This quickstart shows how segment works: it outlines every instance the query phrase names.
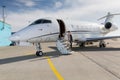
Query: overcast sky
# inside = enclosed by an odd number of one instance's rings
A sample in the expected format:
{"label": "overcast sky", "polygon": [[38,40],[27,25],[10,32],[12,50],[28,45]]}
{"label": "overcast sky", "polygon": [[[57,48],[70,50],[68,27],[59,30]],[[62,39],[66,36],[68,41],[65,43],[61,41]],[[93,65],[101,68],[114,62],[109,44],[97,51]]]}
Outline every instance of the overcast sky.
{"label": "overcast sky", "polygon": [[[99,23],[103,22],[101,21],[97,21],[97,19],[101,17],[106,15],[108,13],[106,12],[116,13],[120,13],[120,0],[0,0],[0,20],[2,20],[2,7],[3,5],[6,6],[5,10],[6,22],[12,26],[12,31],[16,31],[24,27],[25,27],[35,20],[44,17],[52,17],[63,18],[74,19],[82,21],[87,21]],[[116,16],[114,19],[114,20],[120,27],[120,16]]]}

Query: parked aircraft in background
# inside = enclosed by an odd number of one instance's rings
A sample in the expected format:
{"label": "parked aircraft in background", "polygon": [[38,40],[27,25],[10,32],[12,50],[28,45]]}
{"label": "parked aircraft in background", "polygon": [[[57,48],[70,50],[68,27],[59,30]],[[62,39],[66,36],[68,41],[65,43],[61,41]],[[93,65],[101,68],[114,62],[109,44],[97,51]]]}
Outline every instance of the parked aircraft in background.
{"label": "parked aircraft in background", "polygon": [[68,40],[66,34],[67,36],[67,31],[70,31],[72,35],[73,41],[77,43],[81,47],[85,46],[86,43],[91,43],[97,41],[99,42],[99,47],[106,47],[106,43],[103,41],[106,39],[119,38],[120,36],[120,34],[114,34],[117,30],[118,32],[118,28],[112,21],[112,17],[113,19],[114,15],[120,15],[118,14],[112,14],[108,13],[107,15],[99,19],[101,19],[106,18],[104,23],[102,24],[93,23],[89,22],[85,22],[70,20],[61,19],[51,18],[45,18],[39,19],[33,22],[33,23],[21,30],[12,35],[10,38],[11,41],[20,42],[28,42],[36,44],[36,50],[37,48],[36,55],[38,56],[42,56],[43,54],[43,53],[41,49],[40,43],[43,42],[49,42],[56,41],[57,44],[56,45],[59,51],[63,54],[70,54],[71,51],[69,47],[70,47],[68,42],[65,42]]}

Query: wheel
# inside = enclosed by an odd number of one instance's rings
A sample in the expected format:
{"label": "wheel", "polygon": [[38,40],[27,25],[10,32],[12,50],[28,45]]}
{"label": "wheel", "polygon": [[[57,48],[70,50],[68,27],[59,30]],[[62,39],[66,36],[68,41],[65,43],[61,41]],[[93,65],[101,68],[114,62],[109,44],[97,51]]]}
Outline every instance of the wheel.
{"label": "wheel", "polygon": [[100,41],[99,46],[101,48],[105,48],[106,47],[106,43],[104,41]]}
{"label": "wheel", "polygon": [[106,44],[100,44],[99,47],[101,48],[105,48],[106,46]]}
{"label": "wheel", "polygon": [[36,54],[36,56],[42,56],[43,54],[43,52],[41,51],[37,51]]}
{"label": "wheel", "polygon": [[106,46],[106,44],[103,44],[104,49]]}
{"label": "wheel", "polygon": [[79,47],[85,47],[85,43],[81,43],[80,42]]}

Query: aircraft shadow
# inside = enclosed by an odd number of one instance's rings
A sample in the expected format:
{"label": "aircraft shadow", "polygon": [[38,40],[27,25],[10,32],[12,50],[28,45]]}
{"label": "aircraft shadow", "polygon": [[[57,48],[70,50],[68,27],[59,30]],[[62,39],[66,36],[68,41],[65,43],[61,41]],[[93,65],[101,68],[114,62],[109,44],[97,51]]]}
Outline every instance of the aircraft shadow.
{"label": "aircraft shadow", "polygon": [[[40,58],[33,60],[31,61],[36,61],[40,60],[49,59],[46,57],[52,58],[56,58],[62,56],[70,56],[68,55],[63,55],[58,51],[56,47],[50,46],[51,47],[48,47],[52,49],[56,51],[48,52],[44,53],[44,55]],[[42,57],[43,57],[43,58],[42,59]]]}
{"label": "aircraft shadow", "polygon": [[0,65],[10,63],[22,61],[32,59],[37,58],[37,56],[33,55],[27,55],[23,56],[19,56],[13,57],[8,58],[0,59]]}
{"label": "aircraft shadow", "polygon": [[[53,46],[49,46],[49,48],[51,48],[55,50],[55,51],[48,52],[44,53],[45,54],[41,57],[38,57],[34,54],[36,53],[34,53],[30,55],[19,56],[13,57],[8,58],[0,59],[0,65],[12,63],[17,62],[28,60],[30,60],[32,63],[32,61],[43,60],[47,59],[46,56],[50,58],[56,58],[62,56],[70,56],[68,55],[61,55],[61,54],[57,49],[57,48]],[[71,49],[74,51],[120,51],[120,48],[100,48],[92,46],[93,47],[84,47],[86,48],[74,47]],[[36,60],[31,60],[34,59]]]}
{"label": "aircraft shadow", "polygon": [[[111,47],[101,48],[94,46],[90,46],[88,47],[84,47],[82,48],[78,47],[74,47],[73,46],[72,51],[120,51],[120,48],[113,48]],[[57,49],[58,48],[54,47],[50,46],[52,47],[48,47],[51,48],[57,51]]]}
{"label": "aircraft shadow", "polygon": [[113,48],[111,47],[101,48],[93,46],[89,46],[91,47],[86,47],[82,48],[78,47],[73,47],[72,50],[75,51],[120,51],[120,48]]}
{"label": "aircraft shadow", "polygon": [[[12,63],[18,62],[22,61],[29,60],[32,62],[32,61],[43,60],[47,59],[46,56],[48,56],[50,58],[55,58],[61,56],[60,52],[56,51],[52,51],[52,52],[43,53],[45,54],[41,57],[36,56],[35,53],[34,53],[30,55],[19,56],[13,57],[8,58],[0,59],[0,65]],[[34,59],[36,60],[31,60]]]}

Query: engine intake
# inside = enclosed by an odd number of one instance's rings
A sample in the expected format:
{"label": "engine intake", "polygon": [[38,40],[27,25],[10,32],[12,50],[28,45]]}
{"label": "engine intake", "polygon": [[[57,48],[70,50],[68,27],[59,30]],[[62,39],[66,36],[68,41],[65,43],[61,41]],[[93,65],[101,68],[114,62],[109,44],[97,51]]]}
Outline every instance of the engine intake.
{"label": "engine intake", "polygon": [[110,29],[112,27],[112,23],[111,22],[107,22],[105,25],[106,30],[107,29]]}

